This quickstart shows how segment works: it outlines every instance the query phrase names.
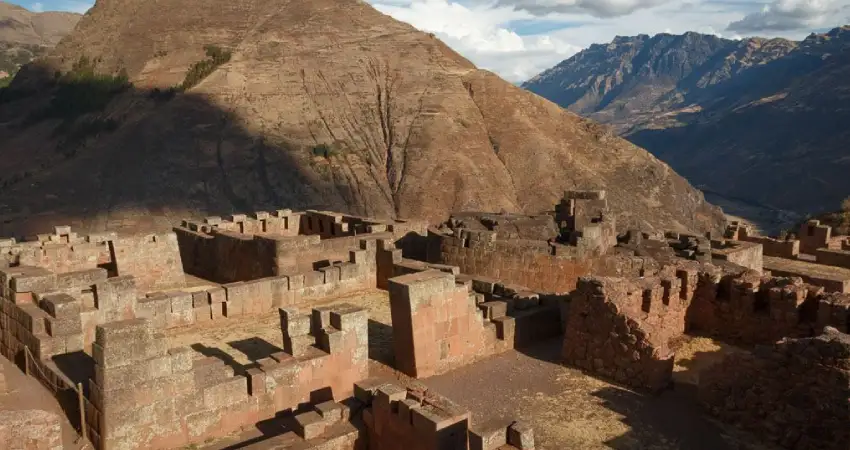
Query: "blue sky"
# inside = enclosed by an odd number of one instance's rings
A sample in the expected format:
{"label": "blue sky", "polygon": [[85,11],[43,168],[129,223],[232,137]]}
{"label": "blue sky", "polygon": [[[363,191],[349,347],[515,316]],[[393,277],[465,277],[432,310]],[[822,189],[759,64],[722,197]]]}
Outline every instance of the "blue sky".
{"label": "blue sky", "polygon": [[[850,0],[366,0],[379,10],[425,31],[434,33],[453,48],[483,68],[491,70],[514,82],[525,80],[565,59],[591,44],[608,42],[616,36],[694,31],[730,38],[750,36],[781,37],[800,39],[813,31],[820,31],[850,23]],[[82,0],[43,0],[39,2],[7,0],[33,10],[61,10],[83,12],[93,3]]]}

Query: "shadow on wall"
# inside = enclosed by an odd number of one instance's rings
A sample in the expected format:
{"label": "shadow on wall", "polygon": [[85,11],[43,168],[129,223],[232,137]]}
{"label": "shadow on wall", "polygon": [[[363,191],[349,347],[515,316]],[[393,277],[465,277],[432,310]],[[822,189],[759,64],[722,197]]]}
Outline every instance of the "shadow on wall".
{"label": "shadow on wall", "polygon": [[[357,158],[356,153],[324,157],[314,155],[310,148],[288,142],[287,137],[301,135],[295,127],[278,126],[272,131],[277,140],[245,128],[233,110],[227,110],[203,96],[190,93],[166,97],[130,86],[114,96],[101,108],[60,119],[44,111],[67,109],[68,105],[51,105],[51,98],[60,101],[58,81],[41,67],[28,67],[19,77],[26,78],[0,96],[0,138],[0,236],[21,236],[47,232],[55,224],[71,224],[80,234],[109,228],[127,232],[167,230],[187,215],[216,215],[272,209],[326,209],[364,215],[381,212],[371,210],[354,193],[359,190],[367,191],[375,186],[351,186],[355,177],[337,176],[331,164],[336,157]],[[98,128],[90,124],[111,121],[112,127]],[[322,131],[317,131],[315,139],[326,139]],[[87,92],[77,92],[75,96],[85,97]]]}

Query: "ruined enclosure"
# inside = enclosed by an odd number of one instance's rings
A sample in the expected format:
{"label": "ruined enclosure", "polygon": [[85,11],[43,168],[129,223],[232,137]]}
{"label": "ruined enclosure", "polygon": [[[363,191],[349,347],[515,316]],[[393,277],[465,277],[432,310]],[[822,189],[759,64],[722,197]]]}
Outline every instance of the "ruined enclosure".
{"label": "ruined enclosure", "polygon": [[[265,448],[378,449],[409,447],[423,450],[593,447],[597,442],[558,431],[570,427],[549,417],[542,398],[487,404],[518,388],[500,374],[526,370],[554,372],[546,387],[554,397],[589,386],[628,387],[644,403],[684,379],[696,388],[693,398],[676,400],[670,410],[705,426],[689,404],[752,432],[758,438],[786,448],[831,448],[829,442],[844,442],[850,420],[840,406],[848,397],[847,339],[850,299],[841,286],[814,274],[770,273],[776,258],[793,268],[841,269],[841,240],[815,226],[808,243],[755,236],[733,223],[722,238],[621,230],[618,234],[603,191],[568,191],[553,212],[532,216],[464,212],[437,227],[414,221],[384,221],[319,211],[279,211],[182,221],[171,233],[141,236],[77,235],[67,227],[56,227],[53,234],[0,241],[0,321],[3,355],[41,383],[58,405],[54,414],[97,449],[167,449],[194,445],[212,449],[255,444]],[[763,405],[782,401],[789,388],[797,397],[827,396],[836,402],[811,421],[799,413],[812,405],[794,400],[766,416]],[[701,338],[737,348],[731,356],[705,362],[690,346]],[[794,377],[759,372],[783,359],[817,361],[818,370],[792,369]],[[54,417],[43,411],[29,418],[51,429],[37,448],[57,446]],[[477,374],[516,358],[526,362],[481,380]],[[33,438],[0,427],[0,443]],[[788,424],[788,433],[776,437],[766,424]],[[758,392],[747,387],[753,378],[763,378]],[[699,365],[687,378],[680,371]]]}

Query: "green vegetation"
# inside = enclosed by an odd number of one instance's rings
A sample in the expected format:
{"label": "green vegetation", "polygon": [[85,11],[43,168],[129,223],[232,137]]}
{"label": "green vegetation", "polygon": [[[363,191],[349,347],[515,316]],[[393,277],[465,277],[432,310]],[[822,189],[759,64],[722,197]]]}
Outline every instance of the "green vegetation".
{"label": "green vegetation", "polygon": [[320,144],[313,147],[312,150],[313,155],[319,157],[323,157],[327,159],[339,155],[339,151],[337,146],[330,145],[326,144]]}
{"label": "green vegetation", "polygon": [[2,89],[8,86],[11,82],[14,77],[14,75],[9,76],[4,78],[0,78],[0,89]]}
{"label": "green vegetation", "polygon": [[79,117],[89,113],[100,112],[110,103],[115,96],[131,88],[126,71],[122,69],[117,75],[100,74],[95,71],[94,64],[86,57],[81,57],[74,65],[71,71],[58,77],[51,102],[47,107],[34,113],[25,120],[27,126],[48,119],[62,119],[67,122],[71,122]]}
{"label": "green vegetation", "polygon": [[213,45],[204,46],[207,58],[192,65],[187,73],[183,82],[179,87],[181,91],[185,91],[195,86],[212,73],[220,66],[230,60],[232,53]]}

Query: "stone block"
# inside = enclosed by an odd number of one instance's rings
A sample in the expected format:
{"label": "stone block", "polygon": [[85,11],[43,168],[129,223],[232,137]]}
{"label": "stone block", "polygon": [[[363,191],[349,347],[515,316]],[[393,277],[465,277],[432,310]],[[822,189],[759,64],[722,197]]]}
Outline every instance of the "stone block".
{"label": "stone block", "polygon": [[344,347],[344,333],[332,327],[328,327],[318,331],[318,347],[323,350],[331,354],[340,353]]}
{"label": "stone block", "polygon": [[251,368],[247,370],[248,390],[250,396],[257,396],[266,393],[266,373],[258,368]]}
{"label": "stone block", "polygon": [[209,304],[218,304],[223,303],[227,300],[226,289],[219,287],[215,287],[217,288],[212,288],[207,291],[208,298]]}
{"label": "stone block", "polygon": [[226,408],[235,404],[244,399],[248,396],[248,381],[246,377],[241,376],[237,376],[226,380],[224,382],[208,387],[203,391],[204,402],[205,408],[212,409]]}
{"label": "stone block", "polygon": [[179,312],[191,311],[193,308],[193,294],[186,292],[179,291],[181,292],[170,293],[171,301],[171,311],[176,313]]}
{"label": "stone block", "polygon": [[223,315],[228,318],[240,316],[244,313],[243,312],[242,303],[238,301],[228,301],[223,304]]}
{"label": "stone block", "polygon": [[330,325],[340,330],[345,331],[354,330],[368,324],[368,310],[349,304],[335,305],[333,309],[330,313],[329,320]]}
{"label": "stone block", "polygon": [[170,349],[167,352],[171,362],[171,369],[173,373],[182,372],[186,372],[192,370],[193,366],[195,352],[187,347],[180,347],[176,348]]}
{"label": "stone block", "polygon": [[374,396],[378,389],[380,387],[386,383],[382,380],[369,378],[371,379],[362,380],[354,383],[354,397],[367,405],[372,403]]}
{"label": "stone block", "polygon": [[398,415],[400,420],[407,424],[412,424],[412,411],[421,408],[421,403],[415,400],[406,398],[398,401]]}
{"label": "stone block", "polygon": [[315,439],[323,434],[327,426],[327,422],[315,411],[311,411],[300,414],[295,417],[295,432],[300,436],[306,440]]}
{"label": "stone block", "polygon": [[192,306],[195,308],[206,305],[210,304],[209,298],[209,294],[205,291],[192,292]]}
{"label": "stone block", "polygon": [[317,271],[312,271],[304,273],[304,287],[312,287],[319,286],[324,284],[325,276],[323,272]]}
{"label": "stone block", "polygon": [[508,429],[508,443],[520,450],[533,450],[535,446],[533,429],[529,424],[522,422],[514,422]]}
{"label": "stone block", "polygon": [[49,335],[53,337],[66,336],[82,333],[82,322],[80,316],[78,315],[74,317],[64,318],[49,318],[46,322],[46,330]]}
{"label": "stone block", "polygon": [[77,317],[78,319],[81,311],[81,305],[79,301],[67,294],[53,294],[44,297],[41,301],[41,306],[51,317],[63,319]]}
{"label": "stone block", "polygon": [[330,319],[331,311],[335,308],[330,306],[326,306],[322,307],[317,307],[312,310],[311,327],[311,331],[315,333],[323,328],[331,325]]}
{"label": "stone block", "polygon": [[294,309],[280,309],[281,327],[284,333],[290,336],[301,336],[309,334],[311,330],[311,322],[312,320],[310,315],[300,313]]}
{"label": "stone block", "polygon": [[195,323],[207,322],[212,320],[212,312],[211,305],[207,304],[193,308],[193,312],[194,318]]}
{"label": "stone block", "polygon": [[343,411],[347,408],[341,404],[331,401],[326,402],[320,403],[314,406],[314,410],[327,422],[332,423],[343,420],[344,415]]}
{"label": "stone block", "polygon": [[508,303],[504,301],[500,301],[496,301],[484,302],[479,305],[479,308],[484,311],[485,318],[491,320],[502,317],[506,316],[508,308]]}
{"label": "stone block", "polygon": [[284,344],[284,350],[288,353],[294,356],[302,356],[312,347],[316,344],[316,340],[314,336],[310,335],[304,335],[302,336],[284,336],[283,342]]}

